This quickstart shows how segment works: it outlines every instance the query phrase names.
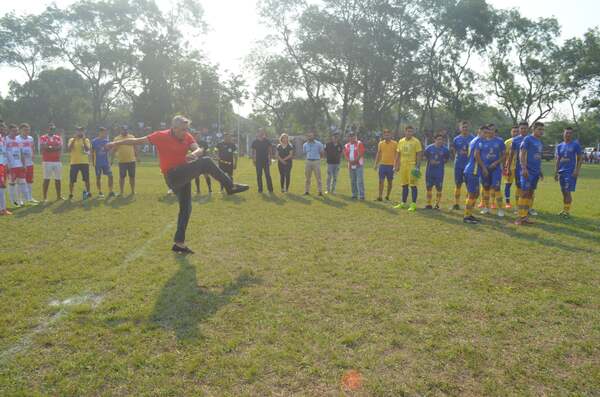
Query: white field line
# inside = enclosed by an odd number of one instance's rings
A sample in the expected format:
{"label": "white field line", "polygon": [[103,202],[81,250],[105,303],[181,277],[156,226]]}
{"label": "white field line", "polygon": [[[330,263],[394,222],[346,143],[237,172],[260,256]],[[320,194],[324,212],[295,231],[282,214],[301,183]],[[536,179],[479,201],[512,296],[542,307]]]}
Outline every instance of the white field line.
{"label": "white field line", "polygon": [[[59,300],[53,300],[49,302],[49,306],[54,307],[60,307],[60,310],[48,318],[43,318],[37,326],[32,331],[25,335],[17,342],[0,353],[0,364],[2,364],[11,357],[29,348],[33,343],[33,339],[35,335],[45,332],[51,326],[63,318],[67,313],[69,307],[88,303],[94,308],[98,306],[102,301],[105,295],[88,293],[77,296],[74,296],[61,301]],[[141,247],[126,256],[122,264],[117,267],[117,269],[122,269],[144,255],[147,251],[154,243],[162,238],[174,225],[174,223],[169,223],[163,228],[160,233],[151,239],[147,240]]]}

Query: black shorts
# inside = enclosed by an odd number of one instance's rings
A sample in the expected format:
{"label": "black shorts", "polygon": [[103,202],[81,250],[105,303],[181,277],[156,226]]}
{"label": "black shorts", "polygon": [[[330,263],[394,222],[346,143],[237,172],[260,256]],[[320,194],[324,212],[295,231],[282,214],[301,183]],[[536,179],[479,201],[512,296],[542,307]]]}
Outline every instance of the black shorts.
{"label": "black shorts", "polygon": [[124,178],[128,175],[129,177],[134,178],[135,177],[136,169],[136,162],[129,162],[127,163],[119,163],[119,172],[120,178]]}
{"label": "black shorts", "polygon": [[81,173],[83,182],[89,182],[89,164],[72,164],[70,167],[70,183],[75,183],[77,180],[77,176],[80,171]]}

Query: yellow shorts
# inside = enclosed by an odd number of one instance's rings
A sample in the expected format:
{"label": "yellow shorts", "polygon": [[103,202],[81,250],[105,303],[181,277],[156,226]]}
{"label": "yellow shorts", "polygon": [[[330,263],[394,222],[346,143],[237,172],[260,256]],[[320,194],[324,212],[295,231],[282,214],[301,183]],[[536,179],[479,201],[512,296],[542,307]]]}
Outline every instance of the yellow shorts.
{"label": "yellow shorts", "polygon": [[403,186],[408,185],[412,186],[416,186],[418,181],[412,174],[413,169],[414,171],[415,165],[410,165],[408,166],[401,166],[399,170],[399,172],[400,184]]}

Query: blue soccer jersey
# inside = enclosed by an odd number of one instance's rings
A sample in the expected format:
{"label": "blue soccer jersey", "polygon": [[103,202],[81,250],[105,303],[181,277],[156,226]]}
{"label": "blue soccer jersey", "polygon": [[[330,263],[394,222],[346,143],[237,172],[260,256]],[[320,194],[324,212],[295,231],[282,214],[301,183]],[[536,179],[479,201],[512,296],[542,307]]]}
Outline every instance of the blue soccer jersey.
{"label": "blue soccer jersey", "polygon": [[559,174],[573,174],[576,168],[577,164],[577,156],[581,156],[582,152],[581,147],[577,141],[573,141],[569,143],[563,142],[558,145],[556,149],[556,155],[559,166],[558,170]]}
{"label": "blue soccer jersey", "polygon": [[109,165],[108,154],[104,148],[109,142],[109,138],[94,138],[91,145],[95,156],[95,163],[97,167],[104,167]]}
{"label": "blue soccer jersey", "polygon": [[475,159],[475,150],[478,144],[481,139],[480,137],[476,137],[469,143],[468,157],[468,161],[465,167],[464,172],[465,175],[479,175],[479,168],[477,163]]}
{"label": "blue soccer jersey", "polygon": [[539,175],[541,171],[541,166],[543,146],[541,140],[532,135],[528,135],[528,136],[524,138],[520,146],[520,150],[526,150],[527,156],[527,170],[529,174]]}
{"label": "blue soccer jersey", "polygon": [[439,175],[443,175],[445,163],[449,160],[450,154],[448,148],[444,146],[438,147],[431,143],[424,151],[424,155],[427,160],[427,168],[425,172]]}
{"label": "blue soccer jersey", "polygon": [[492,138],[493,139],[481,139],[478,144],[477,148],[480,152],[480,156],[482,161],[487,168],[493,163],[500,159],[505,149],[504,143],[500,144],[496,139]]}
{"label": "blue soccer jersey", "polygon": [[476,137],[470,134],[466,136],[460,134],[453,139],[452,146],[456,154],[455,161],[456,167],[464,168],[468,162],[469,158],[469,143]]}
{"label": "blue soccer jersey", "polygon": [[515,164],[516,175],[520,174],[520,156],[519,156],[521,144],[523,142],[524,136],[518,135],[513,138],[513,140],[511,146],[511,152],[514,153],[513,157],[516,157]]}

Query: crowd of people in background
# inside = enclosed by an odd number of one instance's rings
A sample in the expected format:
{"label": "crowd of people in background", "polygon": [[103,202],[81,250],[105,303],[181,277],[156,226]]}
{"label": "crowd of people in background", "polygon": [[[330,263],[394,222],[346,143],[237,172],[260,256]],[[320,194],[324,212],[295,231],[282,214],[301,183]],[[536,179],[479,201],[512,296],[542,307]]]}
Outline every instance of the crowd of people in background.
{"label": "crowd of people in background", "polygon": [[[464,217],[465,223],[479,223],[472,213],[476,200],[481,196],[479,207],[483,215],[492,212],[501,217],[512,207],[511,186],[516,184],[517,224],[531,223],[529,216],[535,213],[533,202],[538,180],[544,177],[541,170],[543,123],[537,123],[531,128],[525,121],[514,127],[508,140],[502,140],[494,124],[482,125],[473,136],[467,122],[460,122],[458,135],[447,146],[447,136],[441,131],[433,137],[433,142],[425,147],[415,135],[413,126],[405,127],[403,138],[396,140],[390,130],[384,130],[377,137],[374,166],[379,180],[377,201],[390,201],[395,177],[400,178],[401,200],[394,208],[416,212],[421,163],[425,162],[426,209],[440,209],[444,179],[445,164],[454,158],[455,201],[452,210],[460,210],[462,184],[467,190]],[[343,137],[337,132],[332,132],[323,144],[314,129],[307,132],[299,154],[286,133],[281,134],[276,145],[271,143],[264,129],[259,129],[256,139],[252,142],[250,154],[256,170],[258,193],[266,191],[273,193],[274,187],[270,171],[272,162],[277,162],[280,191],[286,194],[290,188],[294,158],[304,157],[304,194],[309,196],[314,179],[318,196],[336,193],[342,161],[346,161],[353,200],[365,200],[364,170],[367,147],[352,129]],[[129,181],[130,194],[136,194],[136,165],[139,158],[138,145],[115,145],[109,152],[106,148],[110,142],[107,128],[99,128],[95,137],[88,138],[83,127],[77,127],[75,134],[65,143],[69,158],[69,199],[74,199],[74,190],[80,176],[83,183],[83,201],[91,198],[90,167],[95,176],[95,184],[99,198],[119,196],[125,194],[125,181]],[[6,205],[4,190],[8,189],[9,202],[13,208],[38,204],[32,193],[35,144],[29,124],[9,125],[0,122],[0,215],[11,214]],[[585,152],[573,138],[573,129],[567,128],[564,133],[564,142],[556,147],[556,180],[560,183],[565,205],[561,215],[568,216],[577,178],[581,164],[594,158],[597,151]],[[50,124],[45,134],[39,138],[43,177],[42,200],[47,200],[50,183],[54,181],[57,200],[63,200],[61,182],[63,141],[54,124]],[[238,160],[238,148],[229,133],[221,134],[222,141],[210,144],[203,134],[190,130],[205,156],[214,152],[219,168],[232,179]],[[126,126],[121,126],[112,142],[127,141],[135,137]],[[118,165],[119,179],[118,192],[115,191],[112,169],[115,159]],[[321,175],[321,163],[324,158],[326,162],[326,179],[324,187]],[[211,178],[205,175],[208,192],[212,192]],[[196,192],[200,193],[200,177],[195,178]],[[107,190],[103,190],[103,176],[107,181]],[[504,197],[500,191],[504,178]],[[571,172],[568,178],[562,174]]]}

